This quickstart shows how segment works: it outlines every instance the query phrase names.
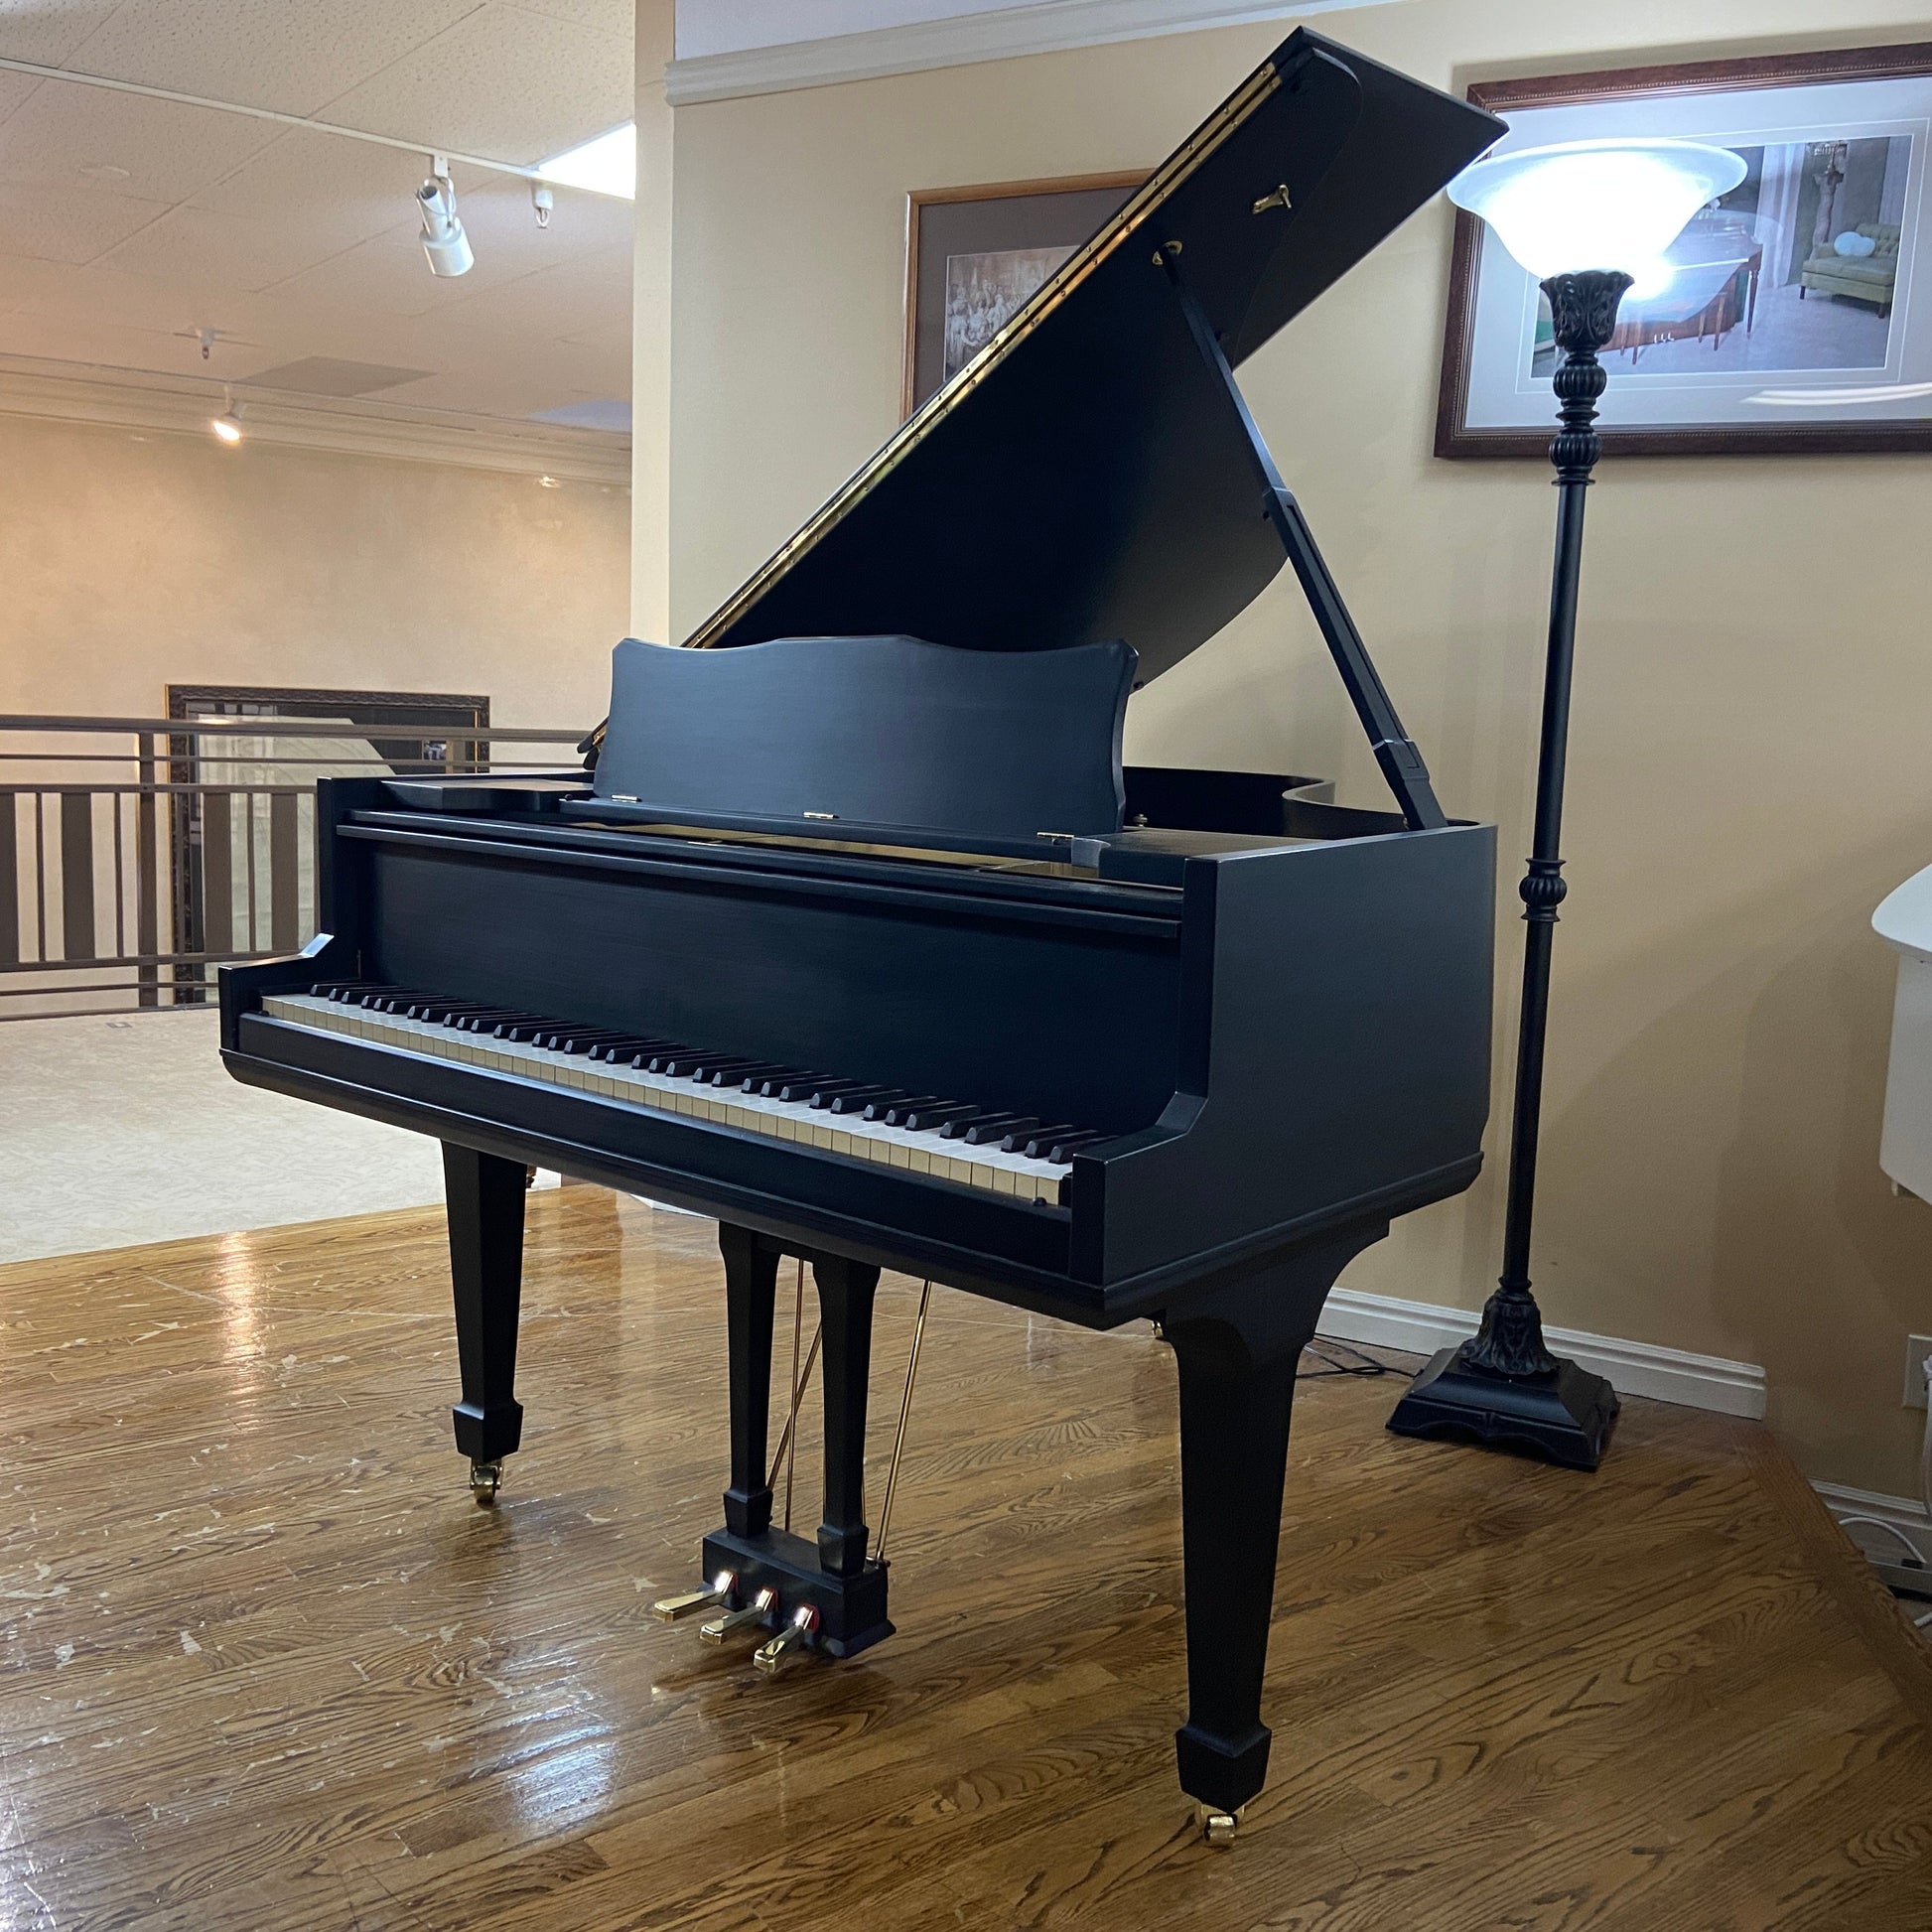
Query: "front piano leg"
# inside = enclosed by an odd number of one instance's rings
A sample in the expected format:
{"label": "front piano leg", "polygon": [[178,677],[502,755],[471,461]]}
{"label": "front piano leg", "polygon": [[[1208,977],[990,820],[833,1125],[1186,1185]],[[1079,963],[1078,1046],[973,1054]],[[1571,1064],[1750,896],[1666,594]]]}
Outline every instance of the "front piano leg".
{"label": "front piano leg", "polygon": [[1273,1594],[1291,1413],[1299,1357],[1313,1333],[1328,1290],[1344,1265],[1387,1229],[1382,1224],[1349,1231],[1295,1252],[1265,1269],[1167,1311],[1163,1329],[1177,1358],[1183,1522],[1183,1555],[1189,1699],[1187,1723],[1175,1733],[1179,1782],[1198,1806],[1209,1843],[1230,1842],[1244,1806],[1264,1786],[1271,1734],[1260,1714]]}
{"label": "front piano leg", "polygon": [[865,1566],[869,1530],[865,1520],[864,1459],[873,1310],[880,1268],[832,1256],[818,1256],[813,1260],[813,1277],[820,1307],[823,1342],[824,1449],[824,1513],[817,1537],[820,1568],[840,1578],[859,1576]]}
{"label": "front piano leg", "polygon": [[723,1496],[728,1530],[737,1537],[756,1538],[769,1529],[773,1501],[765,1464],[776,1275],[780,1259],[780,1249],[748,1229],[721,1221],[718,1236],[726,1271],[730,1422],[730,1485]]}
{"label": "front piano leg", "polygon": [[471,1489],[478,1503],[493,1504],[501,1478],[503,1458],[519,1447],[522,1410],[513,1393],[518,1324],[526,1172],[524,1165],[447,1142],[443,1144],[447,1213],[459,1353],[462,1399],[453,1412],[457,1448],[471,1459]]}

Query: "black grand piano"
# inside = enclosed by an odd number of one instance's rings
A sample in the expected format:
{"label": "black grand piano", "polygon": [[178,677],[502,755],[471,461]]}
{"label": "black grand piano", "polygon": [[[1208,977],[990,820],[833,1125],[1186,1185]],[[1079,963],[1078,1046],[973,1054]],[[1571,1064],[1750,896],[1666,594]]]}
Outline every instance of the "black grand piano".
{"label": "black grand piano", "polygon": [[[730,1348],[730,1484],[683,1609],[762,1635],[761,1662],[801,1649],[847,1656],[889,1635],[887,1568],[871,1546],[862,1481],[872,1299],[882,1267],[1098,1328],[1153,1316],[1177,1357],[1190,1710],[1177,1737],[1180,1782],[1221,1838],[1263,1781],[1270,1736],[1259,1716],[1295,1365],[1338,1271],[1399,1216],[1470,1184],[1488,1099],[1493,843],[1489,828],[1447,819],[1231,372],[1498,135],[1491,117],[1299,30],[862,470],[683,646],[619,645],[610,714],[582,770],[535,777],[324,780],[319,811],[321,933],[301,957],[223,970],[222,1055],[237,1079],[435,1135],[443,1142],[462,1382],[455,1438],[485,1500],[521,1435],[513,1384],[525,1169],[541,1165],[718,1218]],[[1287,562],[1296,572],[1393,794],[1392,809],[1346,808],[1296,775],[1122,766],[1126,701],[1249,605]],[[811,1268],[820,1312],[826,1476],[816,1537],[774,1528],[768,1435],[775,1279],[785,1256]]]}

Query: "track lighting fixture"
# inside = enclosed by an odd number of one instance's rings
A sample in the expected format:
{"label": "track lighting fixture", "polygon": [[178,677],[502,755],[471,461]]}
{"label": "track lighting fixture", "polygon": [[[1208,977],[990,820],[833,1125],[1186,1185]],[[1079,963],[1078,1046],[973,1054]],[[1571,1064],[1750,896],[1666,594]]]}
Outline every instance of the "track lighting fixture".
{"label": "track lighting fixture", "polygon": [[230,447],[241,444],[245,433],[242,422],[243,405],[235,402],[229,396],[224,413],[210,420],[209,428],[218,441]]}
{"label": "track lighting fixture", "polygon": [[416,193],[423,223],[423,248],[433,273],[439,277],[458,277],[468,272],[474,264],[474,253],[462,222],[455,210],[455,195],[447,160],[441,156],[431,157],[431,176]]}

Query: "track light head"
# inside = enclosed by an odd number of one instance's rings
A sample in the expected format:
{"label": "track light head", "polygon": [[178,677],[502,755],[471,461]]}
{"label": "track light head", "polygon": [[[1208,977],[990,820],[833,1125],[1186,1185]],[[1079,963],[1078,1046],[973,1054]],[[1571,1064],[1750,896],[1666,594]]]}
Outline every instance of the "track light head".
{"label": "track light head", "polygon": [[463,225],[455,210],[454,187],[439,156],[434,164],[435,171],[416,193],[423,223],[423,247],[433,273],[439,277],[458,277],[468,272],[474,264],[474,253]]}
{"label": "track light head", "polygon": [[242,421],[243,406],[229,398],[226,408],[222,414],[210,420],[209,428],[217,440],[227,446],[232,447],[242,443],[245,433]]}

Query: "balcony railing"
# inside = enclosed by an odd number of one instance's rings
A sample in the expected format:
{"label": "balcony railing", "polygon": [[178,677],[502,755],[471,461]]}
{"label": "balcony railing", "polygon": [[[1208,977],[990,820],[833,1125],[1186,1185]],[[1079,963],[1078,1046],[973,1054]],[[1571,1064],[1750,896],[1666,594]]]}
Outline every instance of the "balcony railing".
{"label": "balcony railing", "polygon": [[315,931],[314,811],[316,780],[323,776],[523,770],[575,766],[584,728],[371,725],[271,716],[172,719],[0,715],[0,1021],[201,1005],[212,1001],[214,965],[297,950]]}

